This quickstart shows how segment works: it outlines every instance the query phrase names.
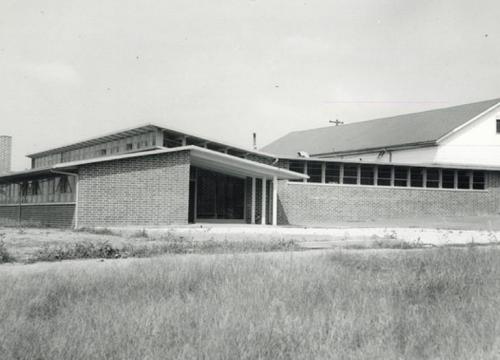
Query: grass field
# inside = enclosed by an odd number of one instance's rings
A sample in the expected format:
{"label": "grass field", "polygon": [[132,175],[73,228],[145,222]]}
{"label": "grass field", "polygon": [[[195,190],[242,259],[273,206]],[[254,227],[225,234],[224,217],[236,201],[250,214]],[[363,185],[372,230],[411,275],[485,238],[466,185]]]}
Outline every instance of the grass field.
{"label": "grass field", "polygon": [[0,358],[5,359],[279,359],[496,359],[500,357],[500,252],[494,248],[453,249],[301,252],[227,255],[169,255],[150,259],[94,260],[0,266]]}

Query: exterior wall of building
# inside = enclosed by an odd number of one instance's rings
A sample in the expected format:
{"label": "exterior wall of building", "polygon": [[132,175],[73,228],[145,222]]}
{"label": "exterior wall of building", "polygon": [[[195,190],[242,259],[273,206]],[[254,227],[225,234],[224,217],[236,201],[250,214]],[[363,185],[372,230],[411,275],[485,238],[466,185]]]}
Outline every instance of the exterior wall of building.
{"label": "exterior wall of building", "polygon": [[182,151],[137,158],[132,158],[85,165],[79,168],[78,219],[78,227],[99,227],[137,225],[144,226],[179,224],[188,224],[190,160],[189,151]]}
{"label": "exterior wall of building", "polygon": [[0,174],[4,174],[10,172],[11,170],[11,159],[12,138],[9,136],[0,136]]}
{"label": "exterior wall of building", "polygon": [[6,224],[10,225],[15,224],[27,224],[41,226],[48,226],[52,227],[69,228],[74,224],[75,204],[57,204],[35,205],[29,205],[25,204],[21,206],[13,205],[0,205],[0,224]]}
{"label": "exterior wall of building", "polygon": [[388,218],[406,218],[416,216],[470,216],[490,214],[496,214],[500,212],[500,173],[489,173],[487,175],[487,185],[486,190],[461,190],[410,188],[384,187],[349,185],[280,182],[278,210],[279,224],[329,226],[344,221],[365,221]]}
{"label": "exterior wall of building", "polygon": [[[379,152],[340,156],[336,158],[346,161],[361,162],[394,163],[417,164],[431,164],[437,162],[437,155],[439,146],[430,146],[416,149],[398,150],[388,151],[382,154]],[[336,159],[334,157],[327,159]],[[466,165],[465,161],[461,163]],[[470,162],[466,164],[474,163],[476,162]]]}

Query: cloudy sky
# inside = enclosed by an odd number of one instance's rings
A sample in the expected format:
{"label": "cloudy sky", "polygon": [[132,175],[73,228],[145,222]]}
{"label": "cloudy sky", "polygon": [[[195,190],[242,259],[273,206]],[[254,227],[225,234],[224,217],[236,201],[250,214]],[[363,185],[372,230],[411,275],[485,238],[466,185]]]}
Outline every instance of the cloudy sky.
{"label": "cloudy sky", "polygon": [[251,133],[256,131],[261,146],[290,131],[326,125],[335,118],[350,122],[500,97],[500,5],[499,1],[437,0],[433,1],[379,0],[167,0],[84,0],[1,0],[0,5],[0,132],[14,137],[14,170],[28,167],[24,154],[147,122],[178,128],[246,146],[251,145]]}

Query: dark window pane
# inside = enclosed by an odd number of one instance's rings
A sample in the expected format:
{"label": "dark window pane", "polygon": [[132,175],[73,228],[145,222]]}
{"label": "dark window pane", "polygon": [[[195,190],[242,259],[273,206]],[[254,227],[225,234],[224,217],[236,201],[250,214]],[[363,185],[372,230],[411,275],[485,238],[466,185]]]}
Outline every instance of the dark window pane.
{"label": "dark window pane", "polygon": [[422,168],[411,168],[410,171],[411,178],[410,179],[410,186],[413,187],[423,187],[423,177],[424,169]]}
{"label": "dark window pane", "polygon": [[439,169],[435,168],[428,168],[427,171],[427,176],[426,187],[431,188],[439,188]]}
{"label": "dark window pane", "polygon": [[395,174],[394,185],[397,186],[406,187],[408,184],[408,168],[400,167],[395,167]]}
{"label": "dark window pane", "polygon": [[29,194],[32,195],[38,195],[40,192],[40,185],[38,180],[32,180],[30,184],[30,190]]}
{"label": "dark window pane", "polygon": [[325,182],[328,183],[336,183],[336,184],[340,183],[340,164],[334,163],[326,163],[325,176]]}
{"label": "dark window pane", "polygon": [[458,184],[458,189],[470,189],[470,172],[466,171],[459,171],[457,172]]}
{"label": "dark window pane", "polygon": [[473,174],[473,189],[477,190],[481,190],[485,189],[485,173],[481,171],[474,171]]}
{"label": "dark window pane", "polygon": [[346,184],[357,184],[357,175],[358,167],[357,165],[349,164],[344,164],[344,172],[343,183]]}
{"label": "dark window pane", "polygon": [[393,167],[387,166],[379,166],[378,168],[378,172],[377,185],[382,186],[391,186],[392,168]]}
{"label": "dark window pane", "polygon": [[500,119],[497,119],[496,122],[496,127],[497,133],[500,133]]}
{"label": "dark window pane", "polygon": [[311,178],[309,178],[308,182],[317,183],[321,183],[322,181],[322,163],[320,162],[308,162],[307,165],[307,174]]}
{"label": "dark window pane", "polygon": [[455,171],[453,170],[449,170],[443,169],[442,172],[442,188],[451,189],[452,189],[456,186],[454,184],[455,175]]}
{"label": "dark window pane", "polygon": [[[304,174],[305,165],[305,162],[303,161],[290,161],[289,166],[289,170],[292,171]],[[295,181],[302,182],[301,178],[297,180],[289,180],[291,181]]]}
{"label": "dark window pane", "polygon": [[372,166],[362,165],[361,168],[361,176],[360,183],[363,185],[374,185],[374,167]]}

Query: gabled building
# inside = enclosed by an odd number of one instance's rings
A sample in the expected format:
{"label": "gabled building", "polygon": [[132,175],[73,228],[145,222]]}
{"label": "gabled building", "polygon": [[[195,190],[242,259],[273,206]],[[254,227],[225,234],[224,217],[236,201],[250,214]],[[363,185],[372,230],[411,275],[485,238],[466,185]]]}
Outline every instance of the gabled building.
{"label": "gabled building", "polygon": [[0,176],[0,221],[29,221],[52,226],[105,227],[134,225],[145,226],[158,226],[204,222],[226,222],[331,226],[340,221],[362,221],[387,218],[404,218],[416,216],[452,216],[494,214],[500,212],[500,99],[350,124],[290,133],[260,150],[247,149],[165,127],[148,124],[29,155],[33,168],[24,172],[6,173]]}

